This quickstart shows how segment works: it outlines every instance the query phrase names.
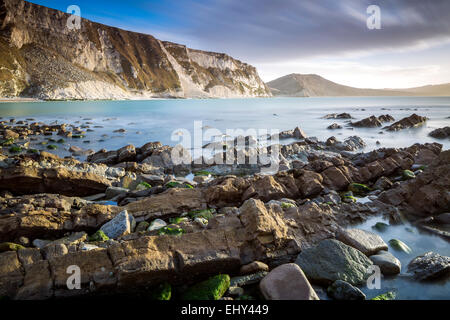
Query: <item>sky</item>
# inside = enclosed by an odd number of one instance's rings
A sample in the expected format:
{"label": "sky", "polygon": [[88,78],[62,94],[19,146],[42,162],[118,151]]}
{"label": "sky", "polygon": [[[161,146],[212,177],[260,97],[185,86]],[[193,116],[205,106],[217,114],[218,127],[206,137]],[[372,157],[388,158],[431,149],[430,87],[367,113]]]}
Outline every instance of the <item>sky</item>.
{"label": "sky", "polygon": [[[30,2],[65,11],[69,5],[79,5],[82,17],[101,23],[129,30],[150,34],[159,39],[184,44],[191,48],[227,53],[235,58],[255,66],[264,82],[292,73],[317,74],[338,83],[361,88],[405,88],[431,84],[450,83],[450,0],[444,0],[149,0],[145,1],[137,0],[34,0]],[[367,20],[373,21],[373,11],[367,12],[369,5],[379,6],[380,29],[368,29]]]}

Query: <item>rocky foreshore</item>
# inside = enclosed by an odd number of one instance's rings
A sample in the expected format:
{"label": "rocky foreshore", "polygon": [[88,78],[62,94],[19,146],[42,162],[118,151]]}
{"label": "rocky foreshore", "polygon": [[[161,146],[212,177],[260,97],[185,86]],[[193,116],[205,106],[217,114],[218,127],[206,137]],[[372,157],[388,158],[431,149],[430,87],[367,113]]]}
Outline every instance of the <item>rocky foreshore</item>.
{"label": "rocky foreshore", "polygon": [[[342,300],[367,298],[358,288],[368,277],[367,268],[377,264],[385,275],[399,274],[402,267],[395,255],[397,250],[409,250],[399,238],[385,243],[376,232],[388,225],[376,224],[372,233],[353,226],[375,216],[382,216],[392,224],[402,223],[405,218],[448,240],[446,228],[450,208],[450,152],[437,143],[415,144],[407,148],[382,148],[365,153],[359,151],[366,145],[357,135],[340,142],[334,136],[323,142],[308,136],[299,128],[284,132],[281,136],[297,140],[290,144],[250,148],[252,137],[245,138],[247,148],[241,149],[228,145],[213,156],[223,160],[229,156],[270,154],[280,149],[278,172],[261,174],[267,163],[245,163],[212,164],[204,159],[193,159],[183,164],[175,164],[170,156],[175,148],[152,141],[140,147],[129,145],[117,150],[92,152],[84,162],[69,157],[61,158],[46,151],[18,152],[10,149],[19,137],[36,132],[56,132],[62,135],[69,131],[59,126],[25,125],[20,129],[3,126],[3,147],[0,161],[0,297],[14,299],[41,299],[129,294],[161,299],[323,299],[322,290],[330,298]],[[418,281],[447,276],[450,268],[449,258],[432,253],[412,259],[407,276]],[[78,266],[81,273],[81,289],[68,289],[69,266]],[[390,126],[396,130],[411,123],[404,121]],[[387,117],[374,119],[374,124],[394,120]],[[393,294],[388,293],[376,299],[390,298]],[[344,114],[328,118],[351,118]]]}

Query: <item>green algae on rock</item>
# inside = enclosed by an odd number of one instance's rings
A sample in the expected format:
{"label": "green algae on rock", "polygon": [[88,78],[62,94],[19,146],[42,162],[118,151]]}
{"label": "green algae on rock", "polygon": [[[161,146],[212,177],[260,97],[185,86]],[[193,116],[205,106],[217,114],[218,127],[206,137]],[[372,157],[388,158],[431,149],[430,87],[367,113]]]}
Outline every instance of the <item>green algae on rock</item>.
{"label": "green algae on rock", "polygon": [[355,183],[351,183],[348,188],[349,191],[353,192],[354,195],[362,196],[366,196],[371,190],[369,187],[364,184]]}
{"label": "green algae on rock", "polygon": [[24,249],[25,247],[19,244],[17,244],[9,242],[3,242],[5,243],[0,243],[0,252],[13,251],[17,251],[21,249]]}
{"label": "green algae on rock", "polygon": [[161,284],[152,292],[152,298],[155,300],[170,300],[172,295],[172,288],[170,284],[166,282]]}
{"label": "green algae on rock", "polygon": [[381,294],[371,299],[372,300],[394,300],[396,297],[396,293],[394,291],[390,291],[383,294]]}
{"label": "green algae on rock", "polygon": [[91,236],[89,237],[89,241],[92,242],[103,242],[109,240],[109,237],[101,230],[99,230]]}
{"label": "green algae on rock", "polygon": [[411,248],[405,244],[405,243],[400,240],[396,239],[392,239],[390,240],[389,241],[389,245],[394,249],[398,251],[402,251],[409,254],[412,252]]}
{"label": "green algae on rock", "polygon": [[224,274],[220,274],[212,277],[202,282],[196,284],[189,288],[182,296],[182,300],[219,300],[225,293],[228,289],[230,285],[230,279],[229,275]]}

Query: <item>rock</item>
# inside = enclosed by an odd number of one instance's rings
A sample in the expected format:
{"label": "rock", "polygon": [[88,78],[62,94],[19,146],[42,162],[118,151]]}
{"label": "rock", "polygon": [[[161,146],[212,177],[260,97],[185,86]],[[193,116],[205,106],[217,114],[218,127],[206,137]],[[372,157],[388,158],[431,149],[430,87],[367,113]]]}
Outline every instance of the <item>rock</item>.
{"label": "rock", "polygon": [[37,248],[42,249],[47,245],[52,242],[48,240],[34,239],[36,240],[33,240],[32,244]]}
{"label": "rock", "polygon": [[146,229],[148,229],[150,225],[149,223],[145,221],[140,221],[142,222],[139,222],[136,228],[135,232],[143,232],[148,230]]}
{"label": "rock", "polygon": [[115,198],[115,197],[126,193],[130,191],[129,190],[125,188],[117,187],[108,187],[105,192],[106,198],[106,199],[110,199]]}
{"label": "rock", "polygon": [[400,240],[396,239],[393,239],[389,240],[389,245],[394,249],[398,251],[404,252],[408,254],[409,254],[412,252],[411,248],[406,245],[405,243]]}
{"label": "rock", "polygon": [[450,194],[448,191],[450,188],[450,179],[448,179],[448,172],[450,172],[450,149],[440,153],[438,157],[434,159],[432,163],[418,176],[414,179],[408,180],[396,187],[381,193],[379,197],[380,201],[400,207],[402,207],[402,211],[406,213],[411,213],[415,215],[428,216],[448,212],[450,211]]}
{"label": "rock", "polygon": [[0,254],[1,252],[12,251],[17,251],[21,249],[24,249],[25,247],[19,244],[17,244],[9,242],[2,242],[4,243],[0,243]]}
{"label": "rock", "polygon": [[401,130],[407,128],[411,128],[419,126],[424,124],[428,119],[425,117],[420,116],[416,114],[404,118],[399,121],[396,122],[390,126],[386,127],[385,129],[389,131],[396,131]]}
{"label": "rock", "polygon": [[348,113],[342,113],[338,114],[334,113],[333,114],[329,114],[323,117],[325,119],[350,119],[352,118],[350,114]]}
{"label": "rock", "polygon": [[133,232],[136,224],[134,217],[130,214],[129,214],[127,210],[123,210],[125,211],[120,212],[117,216],[110,221],[103,225],[100,229],[102,231],[111,239],[116,239],[119,237]]}
{"label": "rock", "polygon": [[342,126],[336,123],[335,123],[331,124],[331,125],[326,128],[332,130],[338,129],[342,129]]}
{"label": "rock", "polygon": [[230,286],[239,286],[239,287],[251,285],[259,282],[269,273],[265,271],[261,271],[256,273],[240,276],[238,276],[231,278]]}
{"label": "rock", "polygon": [[5,140],[12,139],[17,139],[21,136],[19,134],[9,129],[7,129],[5,130],[3,135]]}
{"label": "rock", "polygon": [[134,161],[136,157],[136,150],[134,146],[132,145],[128,145],[118,150],[117,151],[117,162],[119,163],[127,161]]}
{"label": "rock", "polygon": [[30,242],[28,238],[27,237],[23,237],[23,236],[19,238],[19,241],[20,245],[25,246],[29,246]]}
{"label": "rock", "polygon": [[151,222],[147,230],[148,231],[153,231],[158,230],[168,225],[167,224],[165,221],[164,221],[160,219],[155,219],[155,220]]}
{"label": "rock", "polygon": [[341,230],[337,235],[337,240],[359,250],[367,256],[373,255],[374,254],[381,250],[387,250],[388,247],[381,237],[374,233],[367,231],[359,229],[347,229],[345,230]]}
{"label": "rock", "polygon": [[378,222],[373,226],[372,227],[372,228],[378,230],[376,231],[382,232],[386,231],[389,226],[388,224],[382,222]]}
{"label": "rock", "polygon": [[189,288],[182,296],[182,300],[219,300],[223,296],[230,286],[230,277],[225,274],[212,277],[207,280],[197,284]]}
{"label": "rock", "polygon": [[289,263],[277,267],[264,277],[258,286],[266,300],[320,300],[299,266],[293,263]]}
{"label": "rock", "polygon": [[228,295],[236,297],[242,296],[244,293],[244,289],[239,287],[229,287],[228,290]]}
{"label": "rock", "polygon": [[407,273],[412,273],[415,279],[422,281],[423,280],[431,280],[441,278],[447,278],[450,274],[450,257],[440,255],[436,253],[432,252],[428,252],[423,255],[417,257],[412,260],[408,265]]}
{"label": "rock", "polygon": [[393,183],[387,178],[383,176],[379,178],[378,179],[373,186],[373,189],[380,190],[385,190],[390,189],[393,185]]}
{"label": "rock", "polygon": [[336,280],[334,283],[327,288],[327,292],[329,296],[336,300],[365,300],[366,296],[361,290],[353,286],[349,283],[345,281],[340,280]]}
{"label": "rock", "polygon": [[93,235],[89,237],[89,241],[96,242],[101,242],[108,241],[109,239],[109,237],[101,230],[96,231]]}
{"label": "rock", "polygon": [[52,193],[70,196],[87,196],[104,192],[112,183],[106,178],[91,172],[84,172],[72,170],[62,166],[50,168],[39,167],[37,162],[30,163],[20,163],[16,166],[5,168],[0,168],[0,190],[7,190],[17,195],[45,193]]}
{"label": "rock", "polygon": [[450,127],[448,126],[445,127],[436,129],[429,133],[429,135],[433,137],[438,139],[442,139],[449,138],[450,136]]}
{"label": "rock", "polygon": [[397,295],[396,292],[392,291],[390,291],[383,294],[378,295],[375,297],[370,300],[395,300]]}
{"label": "rock", "polygon": [[296,180],[297,185],[301,194],[304,198],[311,197],[315,196],[321,193],[324,187],[322,186],[323,178],[321,174],[311,171],[305,170],[301,170],[300,175]]}
{"label": "rock", "polygon": [[372,263],[363,253],[358,250],[346,245],[338,240],[328,239],[320,242],[317,246],[303,250],[298,256],[295,263],[299,265],[306,275],[309,280],[322,284],[328,285],[337,280],[343,280],[348,282],[353,285],[358,285],[364,282],[368,278],[367,269]]}
{"label": "rock", "polygon": [[256,273],[260,271],[269,271],[269,267],[266,264],[259,261],[253,261],[253,262],[246,265],[243,265],[240,269],[240,274],[243,275],[254,273]]}
{"label": "rock", "polygon": [[403,170],[402,175],[403,179],[406,180],[415,179],[416,177],[414,173],[412,171],[408,170]]}
{"label": "rock", "polygon": [[352,122],[351,125],[354,127],[367,127],[365,128],[381,127],[382,125],[382,124],[377,117],[373,116],[371,116],[369,117],[356,122]]}
{"label": "rock", "polygon": [[354,195],[361,196],[363,197],[367,195],[367,193],[371,192],[371,189],[365,185],[363,184],[355,183],[351,183],[348,188],[348,190],[353,192]]}
{"label": "rock", "polygon": [[301,139],[305,139],[307,137],[305,133],[304,134],[303,130],[298,127],[297,126],[294,130],[293,134],[294,138]]}
{"label": "rock", "polygon": [[392,275],[399,274],[401,271],[401,263],[397,258],[387,251],[382,250],[375,255],[371,255],[369,258],[373,263],[375,265],[379,266],[381,271],[384,275]]}
{"label": "rock", "polygon": [[62,243],[51,243],[46,246],[43,249],[45,257],[48,260],[63,256],[69,253],[68,249],[66,245]]}
{"label": "rock", "polygon": [[448,213],[443,213],[435,217],[434,220],[435,221],[438,223],[445,224],[450,224],[450,212],[446,212]]}
{"label": "rock", "polygon": [[97,246],[92,244],[87,244],[83,242],[83,243],[80,244],[79,249],[79,250],[84,251],[89,251],[99,249],[101,248]]}

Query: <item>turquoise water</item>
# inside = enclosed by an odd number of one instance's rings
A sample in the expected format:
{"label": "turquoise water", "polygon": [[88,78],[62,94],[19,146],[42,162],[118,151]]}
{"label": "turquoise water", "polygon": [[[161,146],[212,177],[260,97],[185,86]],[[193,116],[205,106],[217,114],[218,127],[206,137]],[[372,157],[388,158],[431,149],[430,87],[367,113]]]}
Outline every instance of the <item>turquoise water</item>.
{"label": "turquoise water", "polygon": [[[108,101],[41,102],[11,103],[0,103],[0,116],[4,120],[13,117],[17,120],[31,118],[48,123],[55,121],[80,125],[91,121],[90,128],[96,131],[88,133],[86,139],[89,144],[69,139],[65,148],[75,145],[96,150],[103,148],[110,150],[119,148],[129,143],[139,146],[150,141],[160,141],[164,144],[175,145],[177,141],[171,139],[172,133],[178,129],[183,128],[193,133],[194,129],[194,121],[202,121],[201,126],[217,128],[224,133],[226,129],[271,129],[286,130],[300,126],[308,136],[315,136],[322,140],[334,135],[340,140],[352,135],[358,135],[368,144],[366,151],[377,148],[376,141],[380,141],[382,147],[405,147],[417,142],[438,142],[444,144],[445,150],[450,147],[450,140],[440,140],[429,137],[428,133],[437,128],[450,125],[450,97],[350,97],[345,98],[274,98],[195,100]],[[391,114],[397,120],[414,113],[431,118],[425,126],[399,132],[379,134],[380,128],[366,129],[362,128],[334,130],[326,130],[333,121],[345,125],[345,120],[326,120],[320,118],[326,114],[348,112],[355,118],[360,119],[372,115]],[[119,128],[127,129],[126,133],[112,133]],[[103,126],[103,128],[92,128],[95,126]]]}

